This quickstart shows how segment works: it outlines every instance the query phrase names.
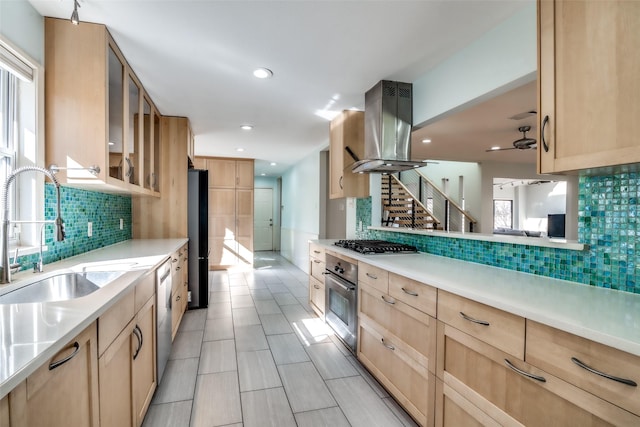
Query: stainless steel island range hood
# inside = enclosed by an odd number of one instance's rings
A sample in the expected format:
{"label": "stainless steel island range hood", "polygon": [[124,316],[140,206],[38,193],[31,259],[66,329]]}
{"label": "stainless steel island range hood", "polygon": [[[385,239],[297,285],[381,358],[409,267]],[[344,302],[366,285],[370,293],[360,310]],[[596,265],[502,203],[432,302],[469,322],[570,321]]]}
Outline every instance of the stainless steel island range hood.
{"label": "stainless steel island range hood", "polygon": [[412,84],[382,80],[365,93],[364,134],[364,151],[365,159],[357,161],[354,165],[352,172],[357,173],[392,173],[424,166],[423,162],[411,160],[412,100]]}

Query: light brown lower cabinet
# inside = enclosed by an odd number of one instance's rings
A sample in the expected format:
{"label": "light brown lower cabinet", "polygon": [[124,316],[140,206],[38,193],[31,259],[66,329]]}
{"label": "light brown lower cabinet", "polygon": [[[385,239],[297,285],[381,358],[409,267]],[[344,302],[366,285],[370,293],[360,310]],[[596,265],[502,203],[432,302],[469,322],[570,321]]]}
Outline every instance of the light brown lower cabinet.
{"label": "light brown lower cabinet", "polygon": [[[97,330],[95,321],[69,343],[48,362],[39,368],[9,394],[10,427],[99,427],[98,361],[97,352]],[[6,416],[6,403],[0,402],[0,419],[4,424]]]}
{"label": "light brown lower cabinet", "polygon": [[325,302],[326,298],[325,293],[325,287],[324,283],[310,276],[309,281],[309,301],[310,305],[317,315],[323,319],[325,315]]}
{"label": "light brown lower cabinet", "polygon": [[[155,331],[156,309],[155,294],[152,295],[133,316],[124,319],[131,319],[112,341],[105,344],[106,348],[99,358],[100,420],[101,427],[123,427],[130,426],[137,427],[141,425],[157,385],[156,370],[156,338]],[[97,320],[109,325],[116,324],[115,317],[129,311],[134,299],[129,294]],[[135,289],[135,295],[147,295],[149,287],[155,283],[155,272],[144,277]]]}
{"label": "light brown lower cabinet", "polygon": [[447,324],[438,321],[438,377],[441,382],[438,386],[436,409],[436,426],[487,425],[526,426],[578,426],[582,427],[599,426],[640,426],[640,418],[631,413],[492,346]]}
{"label": "light brown lower cabinet", "polygon": [[1,399],[0,400],[0,426],[10,426],[9,421],[10,423],[9,412],[9,399],[8,395]]}
{"label": "light brown lower cabinet", "polygon": [[359,289],[359,311],[358,358],[409,413],[417,421],[423,426],[434,426],[435,378],[435,319],[428,315],[366,284],[360,284]]}

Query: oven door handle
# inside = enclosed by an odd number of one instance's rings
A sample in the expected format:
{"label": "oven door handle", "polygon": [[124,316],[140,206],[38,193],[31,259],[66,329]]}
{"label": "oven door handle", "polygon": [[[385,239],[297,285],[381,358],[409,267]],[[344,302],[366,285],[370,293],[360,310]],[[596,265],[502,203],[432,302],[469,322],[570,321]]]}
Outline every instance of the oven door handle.
{"label": "oven door handle", "polygon": [[343,289],[347,291],[355,291],[356,287],[354,286],[348,286],[342,283],[333,276],[335,276],[333,273],[329,272],[327,272],[327,276],[331,277],[333,280],[331,281]]}

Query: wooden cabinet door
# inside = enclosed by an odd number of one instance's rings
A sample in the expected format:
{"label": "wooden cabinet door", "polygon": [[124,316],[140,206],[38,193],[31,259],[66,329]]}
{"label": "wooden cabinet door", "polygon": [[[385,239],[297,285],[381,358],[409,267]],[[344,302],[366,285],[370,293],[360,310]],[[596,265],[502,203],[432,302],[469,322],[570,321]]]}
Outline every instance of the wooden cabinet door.
{"label": "wooden cabinet door", "polygon": [[12,427],[96,427],[100,425],[99,412],[97,337],[97,324],[93,323],[63,348],[60,352],[38,369],[12,391],[9,396],[9,410]]}
{"label": "wooden cabinet door", "polygon": [[325,308],[325,302],[326,298],[325,293],[325,287],[324,283],[318,280],[315,277],[311,276],[309,278],[309,301],[311,306],[319,317],[324,318]]}
{"label": "wooden cabinet door", "polygon": [[236,190],[236,237],[238,245],[238,263],[253,264],[253,241],[254,223],[253,219],[254,213],[254,201],[253,190]]}
{"label": "wooden cabinet door", "polygon": [[332,120],[330,127],[330,145],[329,168],[330,172],[329,189],[330,199],[346,197],[369,197],[369,174],[355,174],[351,172],[355,160],[351,156],[346,150],[347,146],[360,160],[364,159],[364,112],[347,110]]}
{"label": "wooden cabinet door", "polygon": [[207,166],[209,181],[209,187],[224,188],[236,188],[236,160],[232,159],[207,158],[206,162]]}
{"label": "wooden cabinet door", "polygon": [[539,89],[538,168],[542,174],[640,162],[640,143],[637,136],[640,132],[640,78],[640,62],[631,59],[640,56],[640,32],[631,30],[640,22],[640,1],[558,1],[540,0],[538,4],[539,64],[538,79]]}
{"label": "wooden cabinet door", "polygon": [[254,189],[254,160],[236,160],[236,188]]}
{"label": "wooden cabinet door", "polygon": [[137,327],[137,337],[134,333],[134,341],[132,360],[132,378],[133,410],[136,427],[141,426],[157,385],[156,370],[156,343],[154,331],[156,320],[156,310],[155,297],[151,297],[148,301],[138,313],[136,317],[134,329]]}
{"label": "wooden cabinet door", "polygon": [[133,333],[135,324],[132,320],[121,332],[102,355],[99,360],[100,416],[100,427],[134,426],[134,417],[132,387],[132,357],[136,342]]}

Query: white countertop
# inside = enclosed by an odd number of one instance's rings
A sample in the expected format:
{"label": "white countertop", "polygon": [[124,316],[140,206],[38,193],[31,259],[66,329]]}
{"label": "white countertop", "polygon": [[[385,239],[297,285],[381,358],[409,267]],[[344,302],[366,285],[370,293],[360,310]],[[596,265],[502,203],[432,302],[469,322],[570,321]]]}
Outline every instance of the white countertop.
{"label": "white countertop", "polygon": [[333,240],[314,241],[335,252],[435,287],[574,334],[636,355],[640,356],[640,295],[550,278],[423,253],[413,254],[365,255],[333,245]]}
{"label": "white countertop", "polygon": [[100,289],[86,296],[72,300],[57,302],[0,305],[0,399],[6,395],[40,366],[57,354],[67,343],[94,321],[109,308],[136,283],[139,278],[165,261],[169,255],[189,240],[186,239],[150,239],[146,240],[129,240],[57,262],[45,265],[45,272],[37,275],[27,271],[14,275],[14,282],[8,285],[0,285],[0,295],[20,287],[38,278],[50,276],[59,271],[80,271],[87,269],[109,271],[116,270],[125,272],[122,276]]}
{"label": "white countertop", "polygon": [[440,230],[399,228],[391,227],[369,226],[367,230],[373,230],[387,232],[422,235],[437,237],[472,240],[511,244],[532,246],[581,251],[587,250],[590,247],[586,244],[570,240],[556,238],[540,237],[531,237],[502,234],[489,234],[466,232],[453,232]]}

